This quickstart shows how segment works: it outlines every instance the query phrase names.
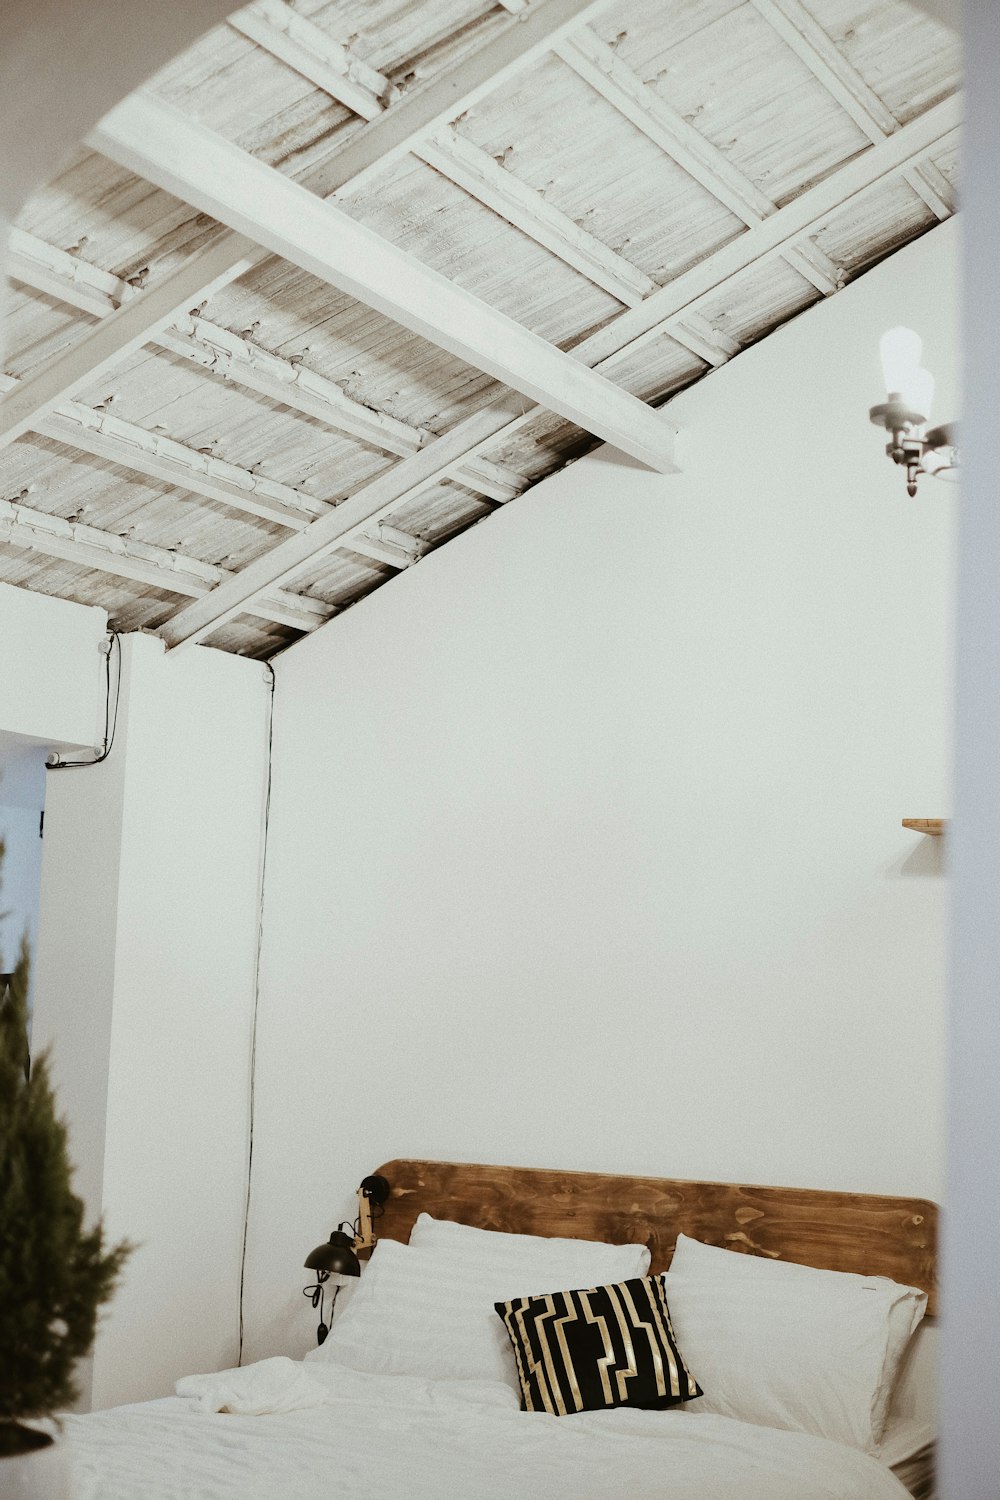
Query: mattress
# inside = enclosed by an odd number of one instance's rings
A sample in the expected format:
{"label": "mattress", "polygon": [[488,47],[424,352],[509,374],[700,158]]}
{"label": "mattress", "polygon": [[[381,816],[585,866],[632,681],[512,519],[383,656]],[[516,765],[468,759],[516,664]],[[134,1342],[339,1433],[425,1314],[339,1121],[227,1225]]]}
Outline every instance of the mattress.
{"label": "mattress", "polygon": [[767,1429],[708,1414],[624,1409],[559,1418],[521,1412],[515,1393],[506,1384],[368,1375],[335,1366],[309,1366],[309,1374],[324,1385],[321,1404],[305,1409],[251,1416],[202,1412],[178,1397],[65,1419],[76,1500],[263,1500],[510,1500],[511,1495],[557,1500],[729,1500],[738,1493],[742,1500],[905,1500],[906,1490],[883,1462],[862,1453],[806,1434]]}

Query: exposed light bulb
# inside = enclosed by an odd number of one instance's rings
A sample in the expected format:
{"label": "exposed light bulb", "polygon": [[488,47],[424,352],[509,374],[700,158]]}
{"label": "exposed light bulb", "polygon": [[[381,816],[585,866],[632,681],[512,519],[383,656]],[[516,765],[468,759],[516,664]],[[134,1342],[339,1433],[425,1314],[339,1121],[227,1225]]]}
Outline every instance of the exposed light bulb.
{"label": "exposed light bulb", "polygon": [[880,352],[887,393],[908,394],[914,374],[919,367],[922,350],[922,341],[919,335],[911,329],[899,326],[885,332],[880,341]]}

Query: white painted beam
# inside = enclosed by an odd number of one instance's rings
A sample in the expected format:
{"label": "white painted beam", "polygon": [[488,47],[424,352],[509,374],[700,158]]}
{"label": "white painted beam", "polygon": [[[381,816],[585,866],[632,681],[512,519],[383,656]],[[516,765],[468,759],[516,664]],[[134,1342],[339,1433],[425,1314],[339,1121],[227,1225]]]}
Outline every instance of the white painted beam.
{"label": "white painted beam", "polygon": [[372,99],[378,104],[390,101],[395,92],[390,82],[305,18],[300,16],[281,0],[260,0],[228,17],[230,25],[356,113],[367,118]]}
{"label": "white painted beam", "polygon": [[334,382],[314,372],[300,362],[292,363],[201,317],[187,315],[156,335],[154,342],[219,377],[297,410],[376,450],[402,456],[414,452],[425,441],[423,431],[347,397]]}
{"label": "white painted beam", "polygon": [[[233,575],[230,571],[164,548],[126,538],[99,529],[30,508],[17,502],[0,499],[0,544],[64,560],[80,566],[190,598],[202,598]],[[277,589],[269,596],[263,596],[248,607],[249,614],[307,632],[330,618],[336,611],[321,601]]]}
{"label": "white painted beam", "polygon": [[875,144],[896,131],[899,123],[885,104],[838,49],[828,34],[799,0],[751,0],[756,8],[778,34]]}
{"label": "white painted beam", "polygon": [[933,162],[928,160],[902,174],[905,181],[913,189],[939,220],[943,221],[951,217],[957,211],[954,190],[946,176]]}
{"label": "white painted beam", "polygon": [[36,430],[59,442],[230,507],[292,529],[305,529],[315,517],[330,507],[302,491],[255,474],[135,424],[75,401],[66,401],[39,421]]}
{"label": "white painted beam", "polygon": [[351,538],[439,481],[455,463],[467,460],[513,424],[527,420],[508,394],[500,402],[478,411],[424,449],[365,486],[302,532],[288,538],[203,599],[186,606],[159,629],[170,646],[199,641],[241,612],[261,594],[279,586],[332,551],[347,545]]}
{"label": "white painted beam", "polygon": [[675,472],[671,437],[660,418],[645,404],[353,219],[161,100],[139,92],[110,113],[91,136],[91,144],[123,166],[181,198],[445,350],[660,472]]}
{"label": "white painted beam", "polygon": [[104,317],[115,311],[124,299],[126,284],[117,277],[91,266],[79,257],[49,244],[35,236],[15,227],[11,231],[8,241],[7,272],[11,279],[98,317]]}

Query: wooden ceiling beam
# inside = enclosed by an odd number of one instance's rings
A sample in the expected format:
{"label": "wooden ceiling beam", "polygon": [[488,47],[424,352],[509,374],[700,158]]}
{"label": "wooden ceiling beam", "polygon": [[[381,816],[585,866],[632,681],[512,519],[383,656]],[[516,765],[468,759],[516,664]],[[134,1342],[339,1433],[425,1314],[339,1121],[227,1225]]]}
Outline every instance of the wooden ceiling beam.
{"label": "wooden ceiling beam", "polygon": [[956,203],[955,192],[949,180],[933,161],[925,160],[919,165],[903,173],[903,178],[931,210],[939,220],[943,221],[951,217],[956,211]]}
{"label": "wooden ceiling beam", "polygon": [[443,436],[366,485],[304,531],[287,538],[207,596],[181,609],[158,631],[171,647],[198,642],[240,613],[261,594],[283,584],[333,551],[350,545],[351,538],[439,481],[458,462],[464,461],[495,440],[499,434],[528,419],[509,392],[497,402],[472,414]]}
{"label": "wooden ceiling beam", "polygon": [[[588,27],[582,27],[557,47],[557,54],[583,80],[729,210],[751,228],[777,212],[777,204],[634,71]],[[843,283],[843,272],[811,245],[790,248],[784,258],[801,275],[826,295]]]}
{"label": "wooden ceiling beam", "polygon": [[371,119],[368,111],[374,99],[376,112],[398,94],[388,79],[362,62],[348,48],[337,42],[306,18],[301,16],[282,0],[259,0],[227,17],[228,24],[356,113]]}
{"label": "wooden ceiling beam", "polygon": [[[176,551],[130,539],[27,507],[19,502],[0,499],[0,544],[64,560],[86,568],[190,598],[202,598],[235,574]],[[320,601],[280,589],[253,602],[246,611],[257,617],[308,632],[332,617],[336,610]]]}
{"label": "wooden ceiling beam", "polygon": [[799,0],[751,0],[757,10],[870,139],[874,145],[897,130],[899,123],[889,109],[837,47],[833,40]]}
{"label": "wooden ceiling beam", "polygon": [[304,492],[276,482],[135,424],[75,401],[67,401],[41,419],[36,430],[47,437],[153,479],[163,481],[183,491],[195,493],[239,511],[291,529],[303,529],[329,506]]}
{"label": "wooden ceiling beam", "polygon": [[[656,288],[651,278],[583,228],[561,210],[449,125],[442,125],[432,137],[413,143],[413,154],[628,307],[636,304]],[[349,49],[331,41],[317,25],[298,15],[282,0],[260,0],[259,4],[233,14],[229,23],[320,89],[368,121],[379,118],[398,93],[389,79],[365,66]],[[358,182],[343,182],[340,193],[352,191]],[[328,56],[333,48],[337,65],[331,68]]]}
{"label": "wooden ceiling beam", "polygon": [[649,406],[365,226],[160,99],[140,91],[105,116],[89,142],[120,165],[218,219],[278,255],[576,425],[615,446],[657,472],[676,472],[672,434]]}

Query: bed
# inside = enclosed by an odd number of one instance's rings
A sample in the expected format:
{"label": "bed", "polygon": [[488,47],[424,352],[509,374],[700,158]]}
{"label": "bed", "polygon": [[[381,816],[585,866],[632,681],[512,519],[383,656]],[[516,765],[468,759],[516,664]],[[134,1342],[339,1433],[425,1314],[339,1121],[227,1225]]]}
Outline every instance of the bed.
{"label": "bed", "polygon": [[[932,1500],[932,1426],[920,1395],[920,1344],[929,1334],[911,1337],[919,1312],[936,1313],[935,1255],[937,1210],[926,1200],[406,1160],[378,1168],[390,1185],[371,1262],[324,1348],[304,1362],[281,1359],[188,1382],[185,1395],[66,1420],[76,1500],[254,1500],[258,1497],[438,1500],[506,1500],[514,1494],[569,1500],[803,1500]],[[606,1410],[522,1410],[521,1358],[492,1307],[467,1313],[465,1293],[494,1286],[520,1310],[564,1284],[591,1287],[630,1270],[639,1249],[652,1277],[674,1266],[663,1281],[680,1350],[692,1339],[691,1368],[707,1395],[659,1410],[622,1404]],[[726,1363],[722,1343],[705,1345],[717,1286],[726,1283],[747,1329],[734,1334],[736,1363],[753,1353],[754,1320],[798,1297],[812,1310],[818,1278],[833,1339],[883,1297],[897,1326],[905,1306],[907,1322],[899,1343],[882,1426],[844,1443],[824,1434],[827,1417],[808,1395],[804,1430],[788,1407],[778,1408],[778,1426],[738,1414],[745,1381],[766,1418],[771,1391],[757,1361],[751,1381]],[[832,1359],[847,1383],[834,1394],[831,1421],[840,1424],[855,1406],[851,1372]],[[509,1269],[526,1256],[540,1285],[519,1285]],[[790,1363],[793,1403],[809,1386]],[[726,1407],[726,1382],[735,1389],[735,1407]]]}

